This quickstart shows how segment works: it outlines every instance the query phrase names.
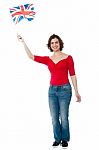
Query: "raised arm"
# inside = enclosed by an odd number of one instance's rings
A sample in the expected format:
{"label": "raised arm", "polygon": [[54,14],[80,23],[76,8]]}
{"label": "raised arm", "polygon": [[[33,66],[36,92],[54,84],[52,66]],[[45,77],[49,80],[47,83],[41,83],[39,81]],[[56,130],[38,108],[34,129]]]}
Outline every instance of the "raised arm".
{"label": "raised arm", "polygon": [[18,34],[17,33],[17,37],[19,41],[23,43],[24,47],[25,50],[27,54],[30,59],[34,60],[34,56],[30,50],[22,37]]}

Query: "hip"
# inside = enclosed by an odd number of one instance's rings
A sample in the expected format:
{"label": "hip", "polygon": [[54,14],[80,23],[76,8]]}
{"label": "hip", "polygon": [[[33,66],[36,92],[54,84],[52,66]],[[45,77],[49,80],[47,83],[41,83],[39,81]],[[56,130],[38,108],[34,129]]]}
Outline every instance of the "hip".
{"label": "hip", "polygon": [[67,83],[63,85],[57,85],[59,86],[51,85],[50,83],[48,94],[50,95],[48,96],[55,94],[59,95],[57,94],[61,95],[65,95],[68,94],[72,95],[72,88],[70,83]]}

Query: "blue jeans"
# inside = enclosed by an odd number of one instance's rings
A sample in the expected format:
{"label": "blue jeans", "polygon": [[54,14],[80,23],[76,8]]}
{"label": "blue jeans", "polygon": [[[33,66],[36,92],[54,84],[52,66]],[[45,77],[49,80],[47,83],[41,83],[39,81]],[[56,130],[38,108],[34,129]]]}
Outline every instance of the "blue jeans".
{"label": "blue jeans", "polygon": [[64,141],[69,141],[70,139],[69,122],[68,118],[69,114],[69,106],[71,99],[72,93],[72,89],[70,83],[66,84],[65,84],[61,86],[56,86],[50,85],[48,94],[49,98],[49,106],[52,119],[52,123],[53,127],[54,138],[56,142],[60,142],[61,140]]}

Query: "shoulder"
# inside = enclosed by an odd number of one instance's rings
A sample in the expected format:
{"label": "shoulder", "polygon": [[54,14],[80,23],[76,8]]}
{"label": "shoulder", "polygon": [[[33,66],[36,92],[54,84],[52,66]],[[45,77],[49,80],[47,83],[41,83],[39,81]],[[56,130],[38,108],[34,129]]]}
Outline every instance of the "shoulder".
{"label": "shoulder", "polygon": [[68,55],[67,60],[67,61],[69,64],[73,64],[74,62],[72,55]]}
{"label": "shoulder", "polygon": [[73,59],[73,57],[69,54],[67,54],[63,53],[63,57],[67,59],[68,60]]}
{"label": "shoulder", "polygon": [[73,56],[69,54],[68,55],[68,59],[73,59]]}

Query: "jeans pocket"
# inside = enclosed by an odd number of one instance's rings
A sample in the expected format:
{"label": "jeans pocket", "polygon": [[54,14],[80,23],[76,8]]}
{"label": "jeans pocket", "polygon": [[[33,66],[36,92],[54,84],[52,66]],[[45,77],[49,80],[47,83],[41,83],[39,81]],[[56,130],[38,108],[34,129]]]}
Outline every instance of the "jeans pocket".
{"label": "jeans pocket", "polygon": [[65,91],[72,91],[72,88],[70,84],[66,84],[62,86],[62,89]]}

